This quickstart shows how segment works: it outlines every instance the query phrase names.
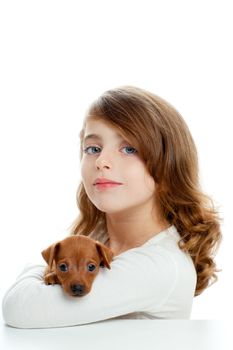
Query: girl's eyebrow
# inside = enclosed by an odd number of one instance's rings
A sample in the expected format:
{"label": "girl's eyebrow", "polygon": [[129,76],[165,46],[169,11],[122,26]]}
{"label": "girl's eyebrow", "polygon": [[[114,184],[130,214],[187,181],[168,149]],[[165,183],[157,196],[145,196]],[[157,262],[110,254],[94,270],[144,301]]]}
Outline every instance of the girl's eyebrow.
{"label": "girl's eyebrow", "polygon": [[100,136],[96,134],[89,134],[85,136],[84,141],[85,142],[90,139],[94,139],[101,140],[102,139],[101,136]]}
{"label": "girl's eyebrow", "polygon": [[[88,140],[93,139],[98,140],[102,140],[102,137],[100,135],[96,134],[89,134],[84,137],[84,141],[82,142],[86,142]],[[123,140],[124,140],[120,134],[116,134],[118,139]]]}

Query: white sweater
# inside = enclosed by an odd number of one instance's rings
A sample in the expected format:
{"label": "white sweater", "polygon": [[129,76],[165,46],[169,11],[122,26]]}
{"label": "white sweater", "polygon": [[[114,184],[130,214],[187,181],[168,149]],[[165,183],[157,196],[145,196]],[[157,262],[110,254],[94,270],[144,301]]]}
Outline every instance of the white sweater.
{"label": "white sweater", "polygon": [[153,237],[141,246],[124,252],[115,257],[111,265],[111,270],[104,268],[100,270],[93,284],[91,292],[84,297],[76,298],[66,295],[60,285],[48,286],[43,283],[43,275],[45,266],[35,265],[26,267],[12,287],[7,291],[2,304],[4,321],[10,326],[22,328],[39,328],[60,327],[78,325],[114,318],[175,319],[179,318],[186,319],[190,317],[192,305],[196,284],[196,272],[190,256],[181,251],[177,244],[180,237],[175,227],[171,226]]}

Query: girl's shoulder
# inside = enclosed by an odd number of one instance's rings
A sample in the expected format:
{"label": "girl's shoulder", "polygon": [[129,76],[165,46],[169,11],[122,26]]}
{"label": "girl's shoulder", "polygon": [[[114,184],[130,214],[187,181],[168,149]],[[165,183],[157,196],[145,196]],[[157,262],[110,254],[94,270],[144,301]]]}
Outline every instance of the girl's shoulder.
{"label": "girl's shoulder", "polygon": [[160,245],[172,244],[176,246],[178,242],[180,239],[180,235],[174,225],[171,225],[171,226],[160,232],[147,241],[143,246]]}
{"label": "girl's shoulder", "polygon": [[189,254],[181,250],[178,244],[181,237],[174,225],[164,230],[157,234],[146,242],[140,247],[134,248],[124,252],[118,256],[115,257],[116,261],[127,262],[131,264],[136,264],[138,265],[143,264],[143,269],[147,267],[152,270],[160,271],[162,273],[168,273],[171,277],[171,274],[183,276],[188,274],[192,275],[193,279],[196,279],[196,273],[194,265],[192,259]]}

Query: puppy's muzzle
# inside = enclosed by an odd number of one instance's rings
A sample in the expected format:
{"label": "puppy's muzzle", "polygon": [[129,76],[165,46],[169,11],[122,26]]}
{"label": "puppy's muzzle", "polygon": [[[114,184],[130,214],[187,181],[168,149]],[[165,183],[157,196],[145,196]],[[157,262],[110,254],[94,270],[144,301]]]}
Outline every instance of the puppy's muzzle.
{"label": "puppy's muzzle", "polygon": [[77,296],[83,296],[85,293],[86,289],[84,285],[78,284],[72,284],[70,287],[72,294],[72,295]]}

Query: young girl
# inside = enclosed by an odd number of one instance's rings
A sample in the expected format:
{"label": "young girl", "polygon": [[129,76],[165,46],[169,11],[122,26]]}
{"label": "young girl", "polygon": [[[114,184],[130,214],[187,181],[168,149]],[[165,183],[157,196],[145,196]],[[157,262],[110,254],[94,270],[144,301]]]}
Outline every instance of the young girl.
{"label": "young girl", "polygon": [[105,244],[113,250],[114,254],[111,270],[101,269],[94,283],[91,293],[82,298],[73,298],[66,296],[59,285],[48,286],[43,283],[44,266],[31,266],[26,268],[6,294],[3,303],[3,313],[6,323],[12,326],[26,328],[55,327],[79,325],[114,318],[174,319],[175,318],[190,318],[193,297],[203,292],[216,278],[216,267],[213,257],[221,238],[220,219],[210,198],[202,193],[199,183],[197,151],[188,127],[177,111],[168,103],[154,94],[138,88],[128,86],[107,91],[95,101],[88,110],[80,136],[81,140],[81,169],[82,181],[79,188],[77,198],[80,214],[72,226],[70,233],[87,235]]}

